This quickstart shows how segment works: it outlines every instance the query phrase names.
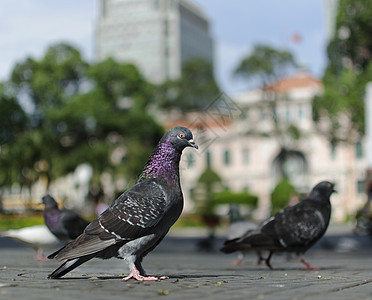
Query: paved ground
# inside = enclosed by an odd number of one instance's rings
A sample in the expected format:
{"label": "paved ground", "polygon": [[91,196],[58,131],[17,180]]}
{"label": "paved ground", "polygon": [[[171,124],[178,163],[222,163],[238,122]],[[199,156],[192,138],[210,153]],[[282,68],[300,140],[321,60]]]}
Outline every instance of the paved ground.
{"label": "paved ground", "polygon": [[133,280],[124,283],[121,279],[129,271],[123,261],[115,259],[104,261],[98,259],[90,261],[59,280],[47,280],[47,276],[58,264],[54,261],[40,262],[33,259],[35,252],[31,249],[20,246],[0,237],[0,299],[135,299],[155,299],[163,297],[170,299],[336,299],[372,299],[372,243],[369,237],[356,238],[350,234],[334,233],[326,236],[316,248],[307,253],[306,257],[314,266],[323,267],[320,271],[302,271],[300,263],[295,260],[288,261],[285,255],[273,256],[272,263],[276,269],[272,271],[263,266],[252,265],[256,257],[252,254],[243,266],[232,266],[232,261],[237,257],[233,254],[227,255],[215,251],[223,241],[219,238],[215,240],[213,249],[209,252],[197,251],[197,242],[200,246],[200,238],[171,236],[165,239],[158,249],[148,255],[143,264],[149,274],[168,275],[169,279],[158,282],[137,282]]}

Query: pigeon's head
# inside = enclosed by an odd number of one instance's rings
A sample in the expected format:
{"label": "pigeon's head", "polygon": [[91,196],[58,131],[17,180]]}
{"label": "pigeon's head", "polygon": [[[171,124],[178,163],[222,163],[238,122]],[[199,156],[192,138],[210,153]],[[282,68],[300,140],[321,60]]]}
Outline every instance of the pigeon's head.
{"label": "pigeon's head", "polygon": [[322,181],[315,186],[312,191],[312,194],[315,193],[322,196],[329,198],[334,191],[335,193],[334,185],[335,184],[328,181]]}
{"label": "pigeon's head", "polygon": [[45,208],[54,208],[54,207],[58,208],[58,204],[57,203],[53,197],[49,195],[44,195],[46,196],[43,196],[39,204],[44,204],[45,206]]}
{"label": "pigeon's head", "polygon": [[194,142],[192,133],[191,132],[188,128],[182,127],[173,127],[165,133],[163,139],[168,140],[174,149],[175,149],[181,153],[183,149],[187,147],[192,147],[196,149],[198,149],[198,145]]}

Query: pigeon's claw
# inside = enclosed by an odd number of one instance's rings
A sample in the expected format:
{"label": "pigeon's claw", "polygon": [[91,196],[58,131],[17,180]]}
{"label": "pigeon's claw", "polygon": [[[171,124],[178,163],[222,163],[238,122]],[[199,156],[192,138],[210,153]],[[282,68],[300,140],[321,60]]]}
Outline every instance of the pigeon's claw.
{"label": "pigeon's claw", "polygon": [[138,271],[136,267],[133,267],[133,268],[130,274],[124,278],[123,277],[123,281],[126,281],[132,278],[133,278],[139,281],[158,281],[163,279],[167,279],[169,277],[165,276],[161,276],[159,277],[153,276],[141,275]]}
{"label": "pigeon's claw", "polygon": [[309,264],[305,259],[301,258],[300,261],[301,262],[307,267],[301,268],[301,270],[320,270],[321,268],[314,267]]}
{"label": "pigeon's claw", "polygon": [[242,259],[239,258],[237,259],[231,264],[236,265],[241,265],[243,263]]}
{"label": "pigeon's claw", "polygon": [[41,249],[38,249],[37,251],[37,255],[35,259],[36,260],[42,261],[46,261],[48,260],[47,257],[45,257]]}

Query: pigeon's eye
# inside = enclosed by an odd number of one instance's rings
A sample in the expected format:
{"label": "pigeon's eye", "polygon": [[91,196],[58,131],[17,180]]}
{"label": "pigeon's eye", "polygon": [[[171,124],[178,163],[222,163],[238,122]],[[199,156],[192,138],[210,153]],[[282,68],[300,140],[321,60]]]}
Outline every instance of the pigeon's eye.
{"label": "pigeon's eye", "polygon": [[184,133],[179,133],[177,136],[178,138],[183,139],[185,137]]}

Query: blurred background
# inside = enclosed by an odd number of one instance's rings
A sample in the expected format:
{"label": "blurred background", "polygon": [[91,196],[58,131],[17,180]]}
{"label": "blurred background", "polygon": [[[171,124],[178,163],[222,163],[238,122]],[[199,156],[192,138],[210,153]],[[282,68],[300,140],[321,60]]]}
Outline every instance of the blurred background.
{"label": "blurred background", "polygon": [[180,125],[190,127],[200,147],[198,151],[186,149],[181,162],[181,181],[185,198],[185,210],[176,226],[195,226],[206,225],[212,230],[225,222],[230,204],[238,204],[245,218],[260,221],[288,205],[298,202],[321,180],[335,181],[338,193],[332,197],[333,222],[353,222],[359,218],[362,230],[370,227],[370,183],[372,126],[369,122],[372,108],[368,82],[372,79],[371,53],[372,49],[372,2],[367,0],[261,1],[182,0],[92,0],[53,2],[34,0],[8,1],[0,3],[0,160],[0,227],[20,227],[43,222],[37,203],[46,192],[52,194],[60,204],[78,211],[88,217],[93,217],[97,205],[110,205],[117,195],[133,184],[152,150],[166,129]]}

